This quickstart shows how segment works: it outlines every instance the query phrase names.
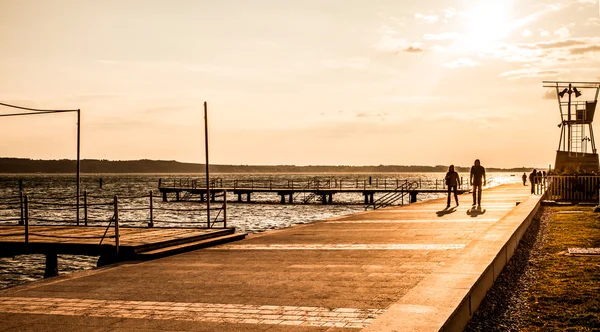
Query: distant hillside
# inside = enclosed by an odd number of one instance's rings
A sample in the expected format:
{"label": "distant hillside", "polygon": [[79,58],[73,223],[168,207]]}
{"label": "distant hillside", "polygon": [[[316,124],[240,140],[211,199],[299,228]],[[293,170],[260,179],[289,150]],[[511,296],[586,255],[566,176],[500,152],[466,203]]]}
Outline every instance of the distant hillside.
{"label": "distant hillside", "polygon": [[[254,165],[210,165],[210,171],[218,173],[308,173],[341,172],[347,173],[356,172],[372,173],[381,172],[446,172],[448,167],[444,165],[430,166],[417,166],[413,165],[407,166],[390,165],[368,166],[305,166],[283,165],[268,166]],[[81,173],[205,173],[205,164],[184,163],[175,161],[145,160],[117,161],[88,159],[83,159],[81,165]],[[58,160],[37,160],[21,158],[0,158],[0,173],[71,173],[75,171],[77,161],[64,159]],[[528,172],[532,168],[513,168],[509,169],[487,168],[488,172],[504,171],[509,172]],[[470,171],[470,167],[457,167],[457,171],[466,172]]]}

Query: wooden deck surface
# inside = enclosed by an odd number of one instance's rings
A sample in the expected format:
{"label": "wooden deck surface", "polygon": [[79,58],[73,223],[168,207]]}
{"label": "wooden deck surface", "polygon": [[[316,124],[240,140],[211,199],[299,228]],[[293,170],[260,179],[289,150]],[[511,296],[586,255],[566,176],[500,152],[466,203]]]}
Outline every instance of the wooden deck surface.
{"label": "wooden deck surface", "polygon": [[[106,232],[106,227],[90,226],[29,226],[29,234],[28,243],[25,243],[25,235],[24,226],[0,226],[0,252],[10,254],[15,252],[34,253],[45,253],[49,250],[67,254],[100,255],[115,248],[115,228],[110,226]],[[232,229],[173,228],[161,228],[121,227],[119,231],[120,249],[135,252],[152,249],[154,247],[166,244],[178,244],[186,242],[233,232]],[[105,231],[107,234],[99,245]]]}

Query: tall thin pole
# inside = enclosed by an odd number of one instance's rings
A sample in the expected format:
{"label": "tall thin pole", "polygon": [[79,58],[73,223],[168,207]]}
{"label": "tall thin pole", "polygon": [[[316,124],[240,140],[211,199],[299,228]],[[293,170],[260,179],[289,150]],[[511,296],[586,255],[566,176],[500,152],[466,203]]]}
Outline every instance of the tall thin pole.
{"label": "tall thin pole", "polygon": [[79,225],[80,211],[80,201],[79,203],[80,197],[80,126],[81,128],[80,121],[80,109],[78,109],[77,112],[77,159],[76,182],[76,214],[77,212],[76,220],[76,224]]}
{"label": "tall thin pole", "polygon": [[570,155],[572,148],[571,126],[571,95],[572,91],[571,88],[571,84],[569,84],[568,91],[567,90],[568,96],[568,149],[569,155]]}
{"label": "tall thin pole", "polygon": [[205,133],[205,159],[206,179],[206,183],[207,205],[207,227],[210,228],[210,188],[209,183],[210,185],[209,170],[209,152],[208,145],[209,147],[208,138],[208,128],[207,107],[207,103],[205,100],[204,105],[204,111]]}

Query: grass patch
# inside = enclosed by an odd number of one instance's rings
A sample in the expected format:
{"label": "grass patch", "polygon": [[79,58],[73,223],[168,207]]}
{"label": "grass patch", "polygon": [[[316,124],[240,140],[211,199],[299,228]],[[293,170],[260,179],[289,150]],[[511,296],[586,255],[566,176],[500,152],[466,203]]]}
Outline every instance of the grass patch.
{"label": "grass patch", "polygon": [[[531,257],[530,262],[532,281],[522,294],[525,298],[528,310],[521,317],[521,330],[525,331],[550,330],[573,331],[583,331],[600,329],[600,256],[566,256],[567,249],[571,247],[585,247],[596,248],[600,247],[600,213],[594,213],[592,207],[572,206],[570,207],[544,207],[543,222],[547,222],[547,231],[539,254]],[[577,211],[582,213],[563,213]]]}

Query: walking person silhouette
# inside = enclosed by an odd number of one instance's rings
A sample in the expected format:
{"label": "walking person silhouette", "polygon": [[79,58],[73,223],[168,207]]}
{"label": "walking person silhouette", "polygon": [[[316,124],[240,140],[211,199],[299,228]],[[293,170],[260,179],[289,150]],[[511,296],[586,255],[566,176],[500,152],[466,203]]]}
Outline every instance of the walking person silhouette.
{"label": "walking person silhouette", "polygon": [[486,177],[485,168],[480,165],[480,160],[476,159],[473,166],[471,167],[470,176],[470,185],[472,186],[473,196],[473,206],[477,206],[477,208],[481,208],[482,183],[484,187],[487,183]]}
{"label": "walking person silhouette", "polygon": [[459,206],[457,191],[457,187],[461,184],[460,179],[458,174],[454,169],[454,165],[450,165],[445,177],[445,182],[448,187],[447,207],[445,208],[450,208],[451,194],[453,190],[456,206]]}

